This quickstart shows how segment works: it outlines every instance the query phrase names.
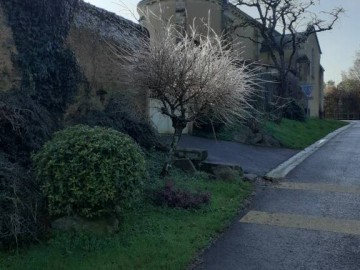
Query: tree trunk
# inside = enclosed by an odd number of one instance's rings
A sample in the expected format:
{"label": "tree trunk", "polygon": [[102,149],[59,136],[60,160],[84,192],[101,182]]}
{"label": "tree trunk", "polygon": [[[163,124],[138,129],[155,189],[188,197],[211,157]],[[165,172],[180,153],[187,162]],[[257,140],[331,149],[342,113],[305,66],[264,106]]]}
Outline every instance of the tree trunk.
{"label": "tree trunk", "polygon": [[175,130],[173,135],[172,140],[169,151],[167,155],[165,163],[162,170],[161,175],[163,177],[167,175],[168,175],[173,163],[174,157],[174,153],[180,140],[182,133],[183,130],[186,126],[186,124],[173,124],[173,126]]}
{"label": "tree trunk", "polygon": [[283,73],[285,72],[280,72],[283,74],[280,74],[280,83],[279,96],[282,98],[286,98],[288,95],[288,91],[287,87],[288,81],[287,74]]}
{"label": "tree trunk", "polygon": [[286,103],[286,99],[288,94],[287,91],[287,84],[288,82],[286,73],[280,70],[279,81],[278,96],[276,102],[275,106],[276,106],[275,110],[272,110],[276,113],[273,116],[275,124],[276,123],[280,123],[283,117],[283,108]]}

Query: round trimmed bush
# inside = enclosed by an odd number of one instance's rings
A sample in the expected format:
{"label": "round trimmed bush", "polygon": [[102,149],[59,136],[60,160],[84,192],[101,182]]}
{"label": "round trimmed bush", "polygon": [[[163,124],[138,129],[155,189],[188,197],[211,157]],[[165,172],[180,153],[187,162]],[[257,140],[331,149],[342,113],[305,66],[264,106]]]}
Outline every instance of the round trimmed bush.
{"label": "round trimmed bush", "polygon": [[90,218],[114,213],[131,204],[140,194],[142,186],[142,180],[145,175],[145,162],[144,157],[140,149],[130,137],[112,129],[98,127],[92,128],[81,124],[55,133],[52,140],[45,144],[41,150],[33,157],[36,175],[42,189],[48,200],[49,211],[52,216],[77,215]]}

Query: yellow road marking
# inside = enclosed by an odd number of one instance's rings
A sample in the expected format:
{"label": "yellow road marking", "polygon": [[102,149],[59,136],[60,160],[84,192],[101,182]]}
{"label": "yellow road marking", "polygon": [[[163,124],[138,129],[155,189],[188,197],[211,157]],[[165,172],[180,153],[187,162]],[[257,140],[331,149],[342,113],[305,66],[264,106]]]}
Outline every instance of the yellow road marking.
{"label": "yellow road marking", "polygon": [[312,230],[325,231],[348,234],[356,235],[360,235],[360,221],[356,220],[347,220],[313,216],[303,215],[288,214],[278,213],[271,213],[256,211],[249,211],[239,222],[246,223],[259,224],[292,228],[296,228]]}
{"label": "yellow road marking", "polygon": [[283,182],[273,186],[274,188],[285,189],[304,190],[321,191],[332,192],[349,193],[356,194],[360,194],[360,187],[358,186],[342,186],[330,184],[314,183],[301,183],[287,182]]}

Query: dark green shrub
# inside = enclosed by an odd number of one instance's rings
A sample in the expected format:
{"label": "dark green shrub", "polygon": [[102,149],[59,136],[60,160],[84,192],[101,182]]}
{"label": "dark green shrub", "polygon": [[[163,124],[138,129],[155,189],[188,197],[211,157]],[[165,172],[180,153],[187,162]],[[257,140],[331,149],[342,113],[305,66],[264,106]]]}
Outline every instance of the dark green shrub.
{"label": "dark green shrub", "polygon": [[293,120],[300,121],[305,121],[306,119],[305,111],[303,107],[295,100],[291,100],[291,102],[285,107],[283,116],[286,118]]}
{"label": "dark green shrub", "polygon": [[208,114],[196,119],[194,127],[195,132],[204,132],[209,133],[216,132],[220,132],[221,130],[225,125],[224,123],[216,119],[216,118],[211,111]]}
{"label": "dark green shrub", "polygon": [[71,215],[75,214],[86,217],[91,217],[112,214],[131,204],[139,195],[142,185],[142,180],[145,175],[145,161],[140,149],[130,137],[112,129],[98,127],[92,128],[81,124],[56,133],[51,141],[45,144],[43,148],[33,157],[35,164],[35,171],[42,190],[48,199],[49,211],[52,216]]}
{"label": "dark green shrub", "polygon": [[101,126],[105,127],[112,128],[123,133],[127,134],[135,140],[139,144],[143,147],[148,149],[153,147],[158,144],[158,138],[154,129],[145,121],[141,119],[141,117],[136,115],[136,113],[130,110],[116,100],[111,100],[106,107],[104,111],[89,110],[86,114],[82,115],[74,115],[68,116],[67,121],[68,125],[74,125],[81,124],[91,126]]}
{"label": "dark green shrub", "polygon": [[20,165],[10,162],[0,151],[0,238],[0,250],[23,246],[25,244],[41,238],[46,234],[47,228],[47,220],[43,213],[43,199],[31,174]]}
{"label": "dark green shrub", "polygon": [[200,120],[196,122],[194,126],[194,131],[197,132],[205,132],[207,133],[220,132],[221,130],[225,125],[225,124],[218,121],[212,121]]}

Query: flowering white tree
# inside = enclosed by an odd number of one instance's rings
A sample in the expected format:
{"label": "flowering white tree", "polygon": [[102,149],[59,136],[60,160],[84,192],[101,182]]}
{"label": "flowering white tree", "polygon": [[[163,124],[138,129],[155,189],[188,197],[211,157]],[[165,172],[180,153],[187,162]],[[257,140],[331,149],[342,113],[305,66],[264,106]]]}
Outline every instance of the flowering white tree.
{"label": "flowering white tree", "polygon": [[150,93],[151,97],[159,101],[159,111],[171,119],[174,132],[167,161],[164,167],[163,174],[167,173],[172,163],[173,155],[182,134],[188,123],[211,112],[212,116],[218,121],[227,123],[244,117],[248,104],[247,100],[252,90],[253,80],[253,75],[239,57],[239,52],[233,53],[229,47],[224,46],[223,39],[209,28],[206,35],[201,35],[194,26],[189,33],[175,25],[161,21],[156,30],[156,36],[149,38],[139,34],[139,41],[133,46],[129,46],[130,50],[125,53],[127,55],[125,65],[131,84]]}

